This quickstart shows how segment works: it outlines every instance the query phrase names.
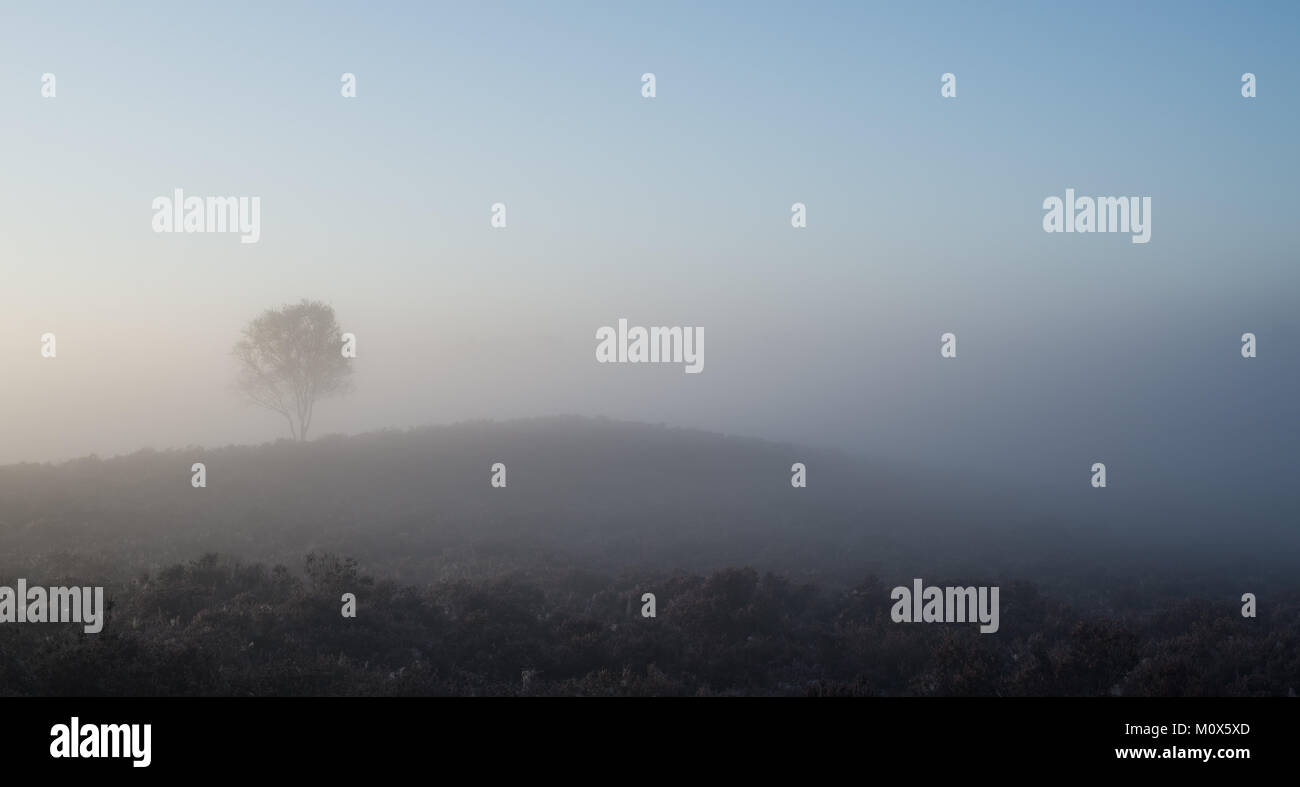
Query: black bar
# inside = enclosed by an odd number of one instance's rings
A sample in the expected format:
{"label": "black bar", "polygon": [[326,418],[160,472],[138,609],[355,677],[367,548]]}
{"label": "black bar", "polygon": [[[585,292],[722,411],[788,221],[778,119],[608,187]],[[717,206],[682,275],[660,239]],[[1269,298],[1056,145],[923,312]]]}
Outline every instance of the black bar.
{"label": "black bar", "polygon": [[[1220,775],[1258,768],[1287,768],[1293,764],[1297,727],[1297,704],[1285,699],[1155,699],[1099,698],[1057,699],[954,698],[788,699],[781,698],[545,699],[467,698],[250,698],[76,699],[6,699],[0,730],[6,766],[23,766],[44,774],[238,776],[269,769],[297,774],[379,773],[397,769],[528,767],[528,763],[581,768],[609,758],[635,771],[724,759],[735,772],[783,767],[825,767],[838,762],[865,774],[889,767],[1025,776],[1099,770],[1159,772],[1179,778],[1198,770]],[[76,716],[84,738],[86,724],[150,724],[149,765],[137,768],[130,758],[51,757],[52,726],[69,724]],[[1151,750],[1154,760],[1120,759],[1115,750]],[[1211,758],[1184,756],[1189,749],[1212,750]]]}

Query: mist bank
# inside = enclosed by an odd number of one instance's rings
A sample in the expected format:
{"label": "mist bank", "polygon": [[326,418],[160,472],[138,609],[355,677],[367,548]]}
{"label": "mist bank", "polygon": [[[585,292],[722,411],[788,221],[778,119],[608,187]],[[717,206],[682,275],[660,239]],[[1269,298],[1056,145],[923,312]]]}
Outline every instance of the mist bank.
{"label": "mist bank", "polygon": [[[939,569],[978,574],[1003,571],[1026,577],[1059,577],[1062,570],[1132,576],[1155,566],[1163,576],[1174,565],[1193,575],[1240,577],[1243,571],[1296,565],[1295,541],[1256,538],[1248,505],[1234,522],[1188,519],[1126,505],[1124,495],[1091,487],[1082,471],[1077,490],[1050,507],[936,471],[831,451],[666,426],[573,417],[558,417],[501,422],[482,422],[247,446],[139,452],[117,458],[0,466],[0,569],[102,564],[105,570],[149,569],[207,552],[292,564],[308,551],[325,550],[351,555],[377,575],[408,581],[497,574],[544,562],[602,571],[637,569],[704,571],[744,564],[830,582],[852,582],[867,573],[920,577]],[[807,486],[792,486],[795,462],[805,466]],[[194,486],[199,463],[205,486]]]}

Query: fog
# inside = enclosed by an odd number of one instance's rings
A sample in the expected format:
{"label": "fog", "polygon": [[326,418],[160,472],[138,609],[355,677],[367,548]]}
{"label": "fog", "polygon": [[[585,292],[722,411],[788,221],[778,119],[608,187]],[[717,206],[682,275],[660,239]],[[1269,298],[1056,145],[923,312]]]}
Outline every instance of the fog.
{"label": "fog", "polygon": [[[0,462],[45,461],[178,447],[258,443],[286,436],[279,417],[239,401],[230,351],[243,326],[263,310],[308,297],[329,302],[358,345],[355,394],[321,403],[315,435],[561,414],[658,423],[830,448],[909,469],[929,484],[978,486],[1062,517],[1084,516],[1092,463],[1108,464],[1107,519],[1135,518],[1149,528],[1283,534],[1300,511],[1293,467],[1300,438],[1296,241],[1283,188],[1300,174],[1290,134],[1298,104],[1281,90],[1244,102],[1235,83],[1244,56],[1259,73],[1286,61],[1285,36],[1268,25],[1214,31],[1195,26],[1155,44],[1080,21],[1068,45],[1112,50],[1088,80],[1065,83],[1034,59],[1067,41],[1026,35],[1035,18],[973,21],[986,35],[966,36],[877,9],[840,8],[806,15],[761,8],[737,38],[725,13],[690,17],[683,5],[650,14],[402,9],[394,20],[354,22],[344,7],[257,8],[192,25],[180,17],[82,6],[75,26],[30,5],[0,31],[0,89],[11,109],[0,131],[5,180],[0,195],[0,358]],[[624,318],[634,324],[705,328],[705,371],[686,375],[678,365],[597,364],[595,330]],[[156,234],[150,201],[178,187],[190,194],[261,197],[261,240],[250,245],[229,234]],[[1065,192],[1152,197],[1151,242],[1137,245],[1125,234],[1045,234],[1042,200]],[[941,101],[938,75],[959,71],[959,98]],[[639,77],[652,70],[660,82],[655,100],[642,98]],[[57,74],[58,98],[41,98],[37,75]],[[940,358],[940,334],[956,333],[958,357]],[[807,204],[807,228],[791,228],[791,203]],[[357,98],[339,96],[342,72],[357,75]],[[1126,53],[1159,100],[1133,86]],[[1242,359],[1240,336],[1258,336],[1258,357]],[[491,204],[508,206],[508,226],[490,226]],[[41,357],[43,333],[57,334],[57,358]]]}
{"label": "fog", "polygon": [[[0,682],[0,694],[36,696],[326,695],[1295,696],[1300,653],[1300,354],[1295,67],[1297,6],[890,4],[223,3],[219,6],[7,3],[0,26],[0,625]],[[96,598],[93,624],[52,601]]]}

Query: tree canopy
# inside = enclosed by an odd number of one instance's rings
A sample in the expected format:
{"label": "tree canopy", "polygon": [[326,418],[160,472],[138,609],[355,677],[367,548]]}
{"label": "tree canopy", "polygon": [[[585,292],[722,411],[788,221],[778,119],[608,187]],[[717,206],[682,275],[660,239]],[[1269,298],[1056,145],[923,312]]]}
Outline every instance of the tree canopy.
{"label": "tree canopy", "polygon": [[239,363],[238,388],[249,401],[283,415],[288,424],[292,437],[297,440],[305,440],[311,425],[315,405],[319,399],[351,391],[352,366],[342,351],[342,335],[332,307],[324,303],[305,299],[298,303],[267,310],[248,324],[233,351]]}

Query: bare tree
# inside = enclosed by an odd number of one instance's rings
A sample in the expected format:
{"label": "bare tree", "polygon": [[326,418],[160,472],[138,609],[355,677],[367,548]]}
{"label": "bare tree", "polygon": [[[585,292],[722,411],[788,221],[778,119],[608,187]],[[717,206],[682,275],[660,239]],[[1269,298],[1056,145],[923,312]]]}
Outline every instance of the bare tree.
{"label": "bare tree", "polygon": [[304,300],[297,304],[287,304],[279,309],[269,309],[248,324],[233,351],[239,365],[238,387],[247,399],[284,416],[294,439],[305,440],[311,424],[314,407],[318,399],[351,391],[352,366],[342,353],[342,336],[331,306],[318,301]]}

